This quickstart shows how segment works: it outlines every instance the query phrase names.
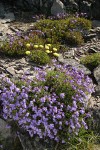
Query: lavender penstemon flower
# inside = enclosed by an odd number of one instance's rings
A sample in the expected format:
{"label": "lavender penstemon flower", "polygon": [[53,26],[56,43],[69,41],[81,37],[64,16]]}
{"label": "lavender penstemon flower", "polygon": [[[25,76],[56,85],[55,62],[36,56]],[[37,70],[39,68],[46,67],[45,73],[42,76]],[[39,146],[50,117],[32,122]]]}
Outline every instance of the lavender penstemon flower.
{"label": "lavender penstemon flower", "polygon": [[0,100],[2,103],[3,110],[2,111],[2,116],[6,119],[10,119],[14,121],[17,125],[18,127],[24,129],[32,138],[35,134],[36,135],[43,139],[48,138],[57,142],[62,141],[62,143],[65,143],[70,137],[70,135],[77,135],[80,129],[84,127],[86,129],[88,129],[87,125],[85,121],[85,117],[86,119],[88,114],[85,111],[86,104],[85,106],[86,100],[88,103],[88,99],[86,99],[88,94],[93,92],[94,91],[92,82],[90,78],[84,75],[82,71],[79,71],[74,68],[63,65],[56,64],[54,61],[54,65],[55,69],[49,69],[49,70],[45,67],[42,69],[34,67],[35,75],[32,79],[28,79],[28,77],[24,75],[19,81],[15,82],[11,81],[8,77],[2,76],[0,78],[2,81],[2,88],[0,96]]}

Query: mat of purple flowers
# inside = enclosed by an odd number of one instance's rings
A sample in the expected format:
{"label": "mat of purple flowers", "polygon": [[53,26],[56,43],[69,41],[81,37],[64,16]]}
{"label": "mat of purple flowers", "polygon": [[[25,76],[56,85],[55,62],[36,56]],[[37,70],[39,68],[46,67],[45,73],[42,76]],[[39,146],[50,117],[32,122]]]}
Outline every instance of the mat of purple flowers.
{"label": "mat of purple flowers", "polygon": [[63,143],[67,142],[67,140],[75,135],[77,135],[81,128],[88,129],[88,127],[85,121],[90,115],[86,110],[88,102],[88,94],[91,94],[94,90],[92,80],[81,71],[78,70],[69,66],[56,64],[58,63],[54,61],[54,69],[45,67],[42,69],[34,67],[34,71],[35,73],[34,77],[30,79],[25,74],[19,81],[13,81],[7,77],[3,75],[0,76],[0,80],[2,80],[0,93],[0,100],[2,104],[2,109],[3,107],[2,114],[3,118],[7,120],[10,119],[14,121],[18,128],[23,129],[28,133],[30,137],[37,135],[42,139],[49,138],[47,139],[53,140],[57,142],[61,141]]}

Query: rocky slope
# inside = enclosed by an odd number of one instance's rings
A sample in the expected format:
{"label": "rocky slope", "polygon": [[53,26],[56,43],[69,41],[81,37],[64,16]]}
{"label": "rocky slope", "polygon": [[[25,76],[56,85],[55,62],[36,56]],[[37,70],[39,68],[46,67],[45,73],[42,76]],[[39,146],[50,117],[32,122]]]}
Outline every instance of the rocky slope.
{"label": "rocky slope", "polygon": [[[91,77],[92,77],[95,87],[95,93],[91,96],[90,101],[90,106],[89,106],[93,113],[93,115],[96,120],[96,125],[93,126],[98,126],[99,130],[97,131],[100,131],[100,125],[99,127],[100,119],[100,66],[99,66],[93,70],[95,71],[92,72],[83,65],[80,64],[80,57],[86,55],[88,51],[88,53],[93,53],[100,52],[100,21],[95,21],[94,19],[93,24],[93,28],[87,36],[86,34],[86,41],[88,38],[88,42],[87,42],[83,45],[81,47],[77,47],[69,48],[69,51],[65,53],[64,52],[64,56],[60,55],[59,60],[59,62],[77,67],[77,68],[85,71],[83,72]],[[34,73],[32,67],[33,69],[34,64],[29,62],[27,58],[13,59],[8,59],[10,58],[0,56],[0,74],[5,73],[3,74],[7,74],[10,78],[18,78],[26,72],[27,76],[32,77]],[[5,13],[4,6],[2,5],[3,6],[0,5],[4,11],[4,15],[3,19],[0,19],[0,43],[2,46],[2,42],[7,38],[7,34],[14,34],[18,31],[25,32],[33,26],[34,26],[34,23],[30,23],[18,22],[13,12],[11,11],[8,12],[10,13]],[[6,126],[6,124],[1,118],[0,120],[0,124],[4,125],[0,127],[0,133],[1,131],[3,135],[5,135],[5,131],[4,126]],[[9,128],[6,133],[8,134],[6,136],[7,138],[12,135],[9,134]]]}

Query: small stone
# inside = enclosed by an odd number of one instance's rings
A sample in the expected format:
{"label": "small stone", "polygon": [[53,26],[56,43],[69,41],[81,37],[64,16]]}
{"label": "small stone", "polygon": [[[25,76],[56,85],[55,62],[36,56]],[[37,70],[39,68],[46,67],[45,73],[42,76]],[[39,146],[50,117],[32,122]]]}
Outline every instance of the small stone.
{"label": "small stone", "polygon": [[18,74],[22,74],[20,75],[24,74],[23,70],[18,70],[20,71],[15,70],[15,72]]}
{"label": "small stone", "polygon": [[85,39],[89,40],[96,37],[96,33],[92,33],[87,35],[86,34]]}
{"label": "small stone", "polygon": [[8,73],[14,76],[15,76],[15,71],[13,67],[8,67],[6,70]]}
{"label": "small stone", "polygon": [[18,61],[22,64],[27,64],[26,60],[24,59],[26,58],[23,58]]}
{"label": "small stone", "polygon": [[96,49],[92,48],[91,48],[87,51],[91,53],[96,53],[98,51]]}
{"label": "small stone", "polygon": [[70,58],[74,57],[74,53],[75,55],[74,50],[70,50],[70,51],[64,53],[64,58]]}

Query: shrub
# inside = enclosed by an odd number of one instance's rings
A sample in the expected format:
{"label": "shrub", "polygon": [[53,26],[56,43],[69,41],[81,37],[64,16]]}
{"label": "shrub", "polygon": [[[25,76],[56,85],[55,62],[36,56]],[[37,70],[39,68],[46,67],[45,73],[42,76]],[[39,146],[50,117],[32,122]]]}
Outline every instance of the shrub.
{"label": "shrub", "polygon": [[[45,33],[45,38],[49,40],[52,43],[56,43],[58,41],[62,43],[64,43],[66,39],[64,41],[65,36],[64,38],[64,34],[67,32],[70,32],[70,35],[72,31],[75,31],[80,32],[81,37],[82,36],[85,30],[89,30],[91,27],[91,22],[88,20],[84,18],[70,17],[69,18],[60,20],[51,20],[47,19],[41,20],[39,22],[38,21],[34,27],[34,29],[36,29],[40,30]],[[72,39],[73,41],[73,36]],[[79,41],[78,39],[77,41]]]}
{"label": "shrub", "polygon": [[[34,46],[33,44],[33,50],[29,51],[31,50],[26,51],[25,53],[29,58],[30,60],[38,64],[44,65],[48,63],[49,63],[51,58],[58,58],[59,57],[59,53],[58,53],[60,46],[58,45],[56,45],[56,47],[52,47],[55,45],[50,44],[40,45],[35,44]],[[30,48],[30,44],[27,43],[26,45],[29,49]]]}
{"label": "shrub", "polygon": [[80,62],[85,65],[85,66],[91,70],[92,70],[97,67],[100,63],[100,53],[93,53],[95,54],[88,55],[84,57],[81,57],[81,58]]}
{"label": "shrub", "polygon": [[50,58],[46,52],[41,50],[33,51],[35,50],[33,50],[30,56],[30,60],[37,64],[42,65],[44,65],[50,62]]}
{"label": "shrub", "polygon": [[66,43],[68,43],[70,45],[82,45],[84,42],[84,40],[81,33],[76,31],[71,31],[73,32],[66,32],[64,37],[66,41]]}
{"label": "shrub", "polygon": [[14,56],[12,57],[21,56],[25,56],[25,52],[28,50],[32,50],[33,49],[33,45],[36,44],[44,44],[45,42],[45,41],[41,36],[41,32],[37,31],[32,32],[32,31],[27,35],[22,35],[22,34],[15,36],[9,35],[8,37],[9,41],[5,41],[1,48],[0,47],[0,52],[8,56]]}
{"label": "shrub", "polygon": [[77,17],[79,18],[73,17],[72,18],[68,18],[68,25],[69,29],[76,29],[80,31],[87,30],[91,29],[92,26],[91,21],[87,20],[88,19]]}
{"label": "shrub", "polygon": [[2,83],[1,87],[2,87],[0,98],[3,107],[2,114],[4,119],[9,119],[13,120],[20,129],[22,129],[30,135],[30,137],[34,137],[34,135],[38,135],[41,139],[50,139],[54,141],[63,143],[67,142],[69,138],[73,138],[74,136],[78,134],[81,129],[88,129],[85,119],[90,115],[85,111],[86,106],[86,102],[88,101],[87,97],[88,93],[93,93],[93,86],[91,81],[88,76],[85,76],[82,71],[78,72],[75,68],[73,68],[66,66],[58,65],[55,63],[54,65],[55,69],[48,70],[45,66],[43,69],[38,68],[34,68],[35,73],[33,79],[28,79],[28,77],[24,76],[19,80],[15,82],[12,81],[8,78],[4,76],[1,76]]}

